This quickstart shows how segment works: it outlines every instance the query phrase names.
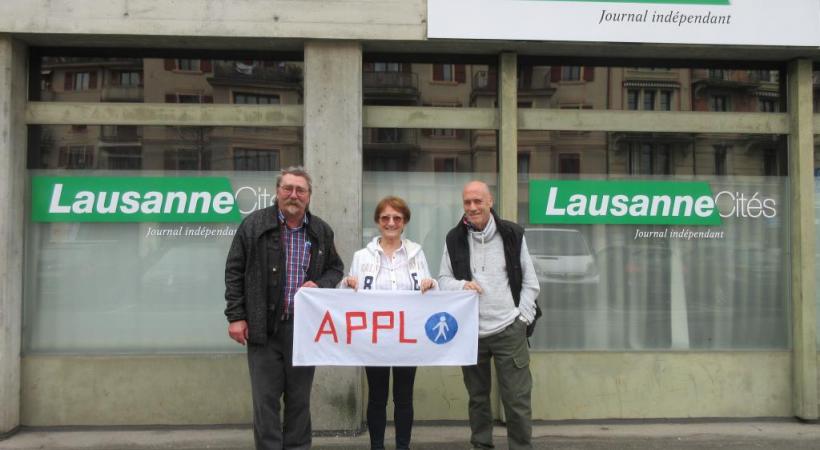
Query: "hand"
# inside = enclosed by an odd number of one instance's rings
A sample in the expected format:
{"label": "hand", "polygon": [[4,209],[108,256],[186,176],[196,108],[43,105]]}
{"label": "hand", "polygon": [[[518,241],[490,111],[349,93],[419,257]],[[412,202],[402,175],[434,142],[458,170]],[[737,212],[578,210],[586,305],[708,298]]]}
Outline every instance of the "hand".
{"label": "hand", "polygon": [[245,345],[248,339],[248,330],[247,321],[243,320],[239,320],[230,323],[228,329],[228,333],[231,338],[242,345]]}
{"label": "hand", "polygon": [[424,293],[429,290],[433,288],[435,284],[434,280],[430,278],[426,278],[422,280],[420,284],[421,292]]}
{"label": "hand", "polygon": [[315,282],[311,281],[307,281],[300,287],[305,288],[318,288],[318,286]]}
{"label": "hand", "polygon": [[481,288],[477,282],[473,281],[468,281],[463,287],[464,290],[472,290],[478,293],[478,294],[482,294],[483,292]]}
{"label": "hand", "polygon": [[352,276],[349,276],[344,278],[344,284],[349,287],[353,289],[354,291],[357,290],[357,278]]}

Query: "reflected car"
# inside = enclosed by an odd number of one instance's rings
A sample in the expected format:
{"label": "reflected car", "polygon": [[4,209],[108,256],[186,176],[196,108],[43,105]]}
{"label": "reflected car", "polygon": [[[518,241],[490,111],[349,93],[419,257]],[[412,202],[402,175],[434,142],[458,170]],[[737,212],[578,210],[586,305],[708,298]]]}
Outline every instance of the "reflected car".
{"label": "reflected car", "polygon": [[581,232],[575,229],[543,228],[526,228],[525,233],[528,249],[533,261],[536,273],[541,283],[580,284],[597,284],[600,278],[598,268],[594,257],[586,240]]}

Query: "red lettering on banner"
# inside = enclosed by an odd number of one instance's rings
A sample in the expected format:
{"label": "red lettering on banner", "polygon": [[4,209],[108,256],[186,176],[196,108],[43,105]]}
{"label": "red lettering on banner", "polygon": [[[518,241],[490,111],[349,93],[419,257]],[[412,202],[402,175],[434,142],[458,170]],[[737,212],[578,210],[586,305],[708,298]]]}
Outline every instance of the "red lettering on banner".
{"label": "red lettering on banner", "polygon": [[[374,311],[372,319],[373,328],[372,335],[372,343],[376,344],[378,341],[378,333],[380,329],[388,330],[394,328],[394,313],[391,311]],[[388,324],[379,324],[379,318],[388,316],[389,320]]]}
{"label": "red lettering on banner", "polygon": [[404,316],[405,312],[401,311],[399,314],[399,328],[400,332],[399,337],[399,343],[417,343],[417,339],[413,338],[405,338],[405,323]]}
{"label": "red lettering on banner", "polygon": [[[321,324],[314,339],[314,342],[318,342],[321,336],[325,334],[329,334],[333,336],[334,343],[338,343],[338,339],[334,323],[329,312],[330,311],[326,311]],[[326,324],[330,329],[325,330]]]}
{"label": "red lettering on banner", "polygon": [[[380,330],[392,330],[396,328],[395,312],[391,311],[373,311],[371,319],[372,328],[371,337],[371,343],[377,344]],[[346,339],[346,343],[351,345],[353,332],[367,330],[368,328],[367,313],[362,311],[349,311],[345,313]],[[317,344],[324,335],[328,335],[332,338],[334,343],[339,344],[336,326],[328,309],[324,315],[320,325],[314,338],[314,342]],[[405,336],[405,311],[399,311],[399,343],[406,344],[413,344],[417,343],[417,338],[409,338]]]}
{"label": "red lettering on banner", "polygon": [[[345,314],[346,318],[346,328],[347,344],[351,344],[352,340],[352,332],[354,331],[363,330],[367,329],[367,321],[365,312],[348,312]],[[359,325],[355,325],[351,322],[353,318],[359,318],[361,321]]]}

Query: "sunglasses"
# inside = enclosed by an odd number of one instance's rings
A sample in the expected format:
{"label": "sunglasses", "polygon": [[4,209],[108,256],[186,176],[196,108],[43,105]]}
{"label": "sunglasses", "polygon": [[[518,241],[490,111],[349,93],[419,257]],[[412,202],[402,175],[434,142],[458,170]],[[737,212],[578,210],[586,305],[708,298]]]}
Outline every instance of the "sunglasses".
{"label": "sunglasses", "polygon": [[379,217],[379,222],[383,224],[387,224],[391,222],[391,221],[397,224],[401,224],[404,222],[404,218],[402,216],[394,215],[395,216],[387,215],[383,215]]}

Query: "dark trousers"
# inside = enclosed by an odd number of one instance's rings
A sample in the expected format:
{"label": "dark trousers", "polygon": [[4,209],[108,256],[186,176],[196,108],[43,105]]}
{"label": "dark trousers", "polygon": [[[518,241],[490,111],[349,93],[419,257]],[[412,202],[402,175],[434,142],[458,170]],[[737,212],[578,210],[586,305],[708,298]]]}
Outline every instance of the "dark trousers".
{"label": "dark trousers", "polygon": [[[413,419],[413,392],[416,367],[393,367],[393,394],[396,449],[409,449]],[[365,367],[368,384],[369,397],[367,409],[367,421],[371,444],[371,449],[384,449],[384,438],[386,422],[386,411],[390,373],[391,367]]]}
{"label": "dark trousers", "polygon": [[531,400],[532,378],[529,366],[529,353],[526,336],[526,325],[517,318],[512,324],[497,334],[479,339],[477,365],[462,367],[463,377],[469,396],[469,420],[471,428],[471,444],[476,448],[493,448],[491,402],[490,396],[492,387],[490,360],[494,361],[498,383],[505,414],[509,450],[532,450],[531,437]]}
{"label": "dark trousers", "polygon": [[[256,450],[309,449],[311,444],[310,396],[315,367],[293,367],[292,360],[293,328],[292,322],[281,322],[275,334],[269,335],[265,345],[248,344],[247,352],[252,391],[253,409],[253,425],[255,446]],[[284,395],[284,418],[280,420],[280,399]]]}

